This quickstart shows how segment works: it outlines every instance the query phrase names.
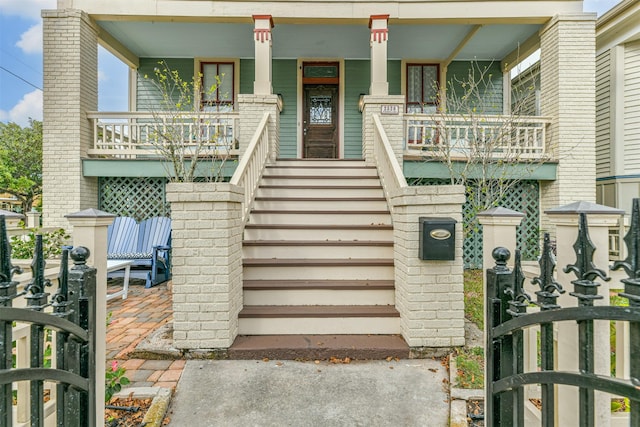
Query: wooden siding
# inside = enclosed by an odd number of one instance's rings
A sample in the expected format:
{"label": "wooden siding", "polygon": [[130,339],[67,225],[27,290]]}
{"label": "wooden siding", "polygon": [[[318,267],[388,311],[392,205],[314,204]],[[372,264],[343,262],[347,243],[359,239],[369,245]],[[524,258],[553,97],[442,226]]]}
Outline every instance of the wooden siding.
{"label": "wooden siding", "polygon": [[[140,58],[140,64],[138,69],[137,88],[137,97],[136,102],[138,111],[153,111],[152,104],[158,108],[161,98],[160,93],[149,79],[155,79],[154,69],[160,66],[159,64],[160,58]],[[191,82],[194,74],[194,62],[193,58],[174,58],[165,60],[170,70],[177,71],[180,77],[187,82]],[[149,77],[146,80],[145,76]]]}
{"label": "wooden siding", "polygon": [[596,60],[596,174],[597,178],[609,176],[611,173],[611,117],[610,113],[611,93],[611,76],[610,70],[611,52],[608,50],[599,54]]}
{"label": "wooden siding", "polygon": [[345,90],[344,115],[345,119],[344,124],[344,158],[362,158],[362,113],[359,112],[358,103],[360,94],[366,94],[369,92],[370,80],[370,61],[366,60],[347,60],[345,63]]}
{"label": "wooden siding", "polygon": [[272,71],[273,79],[273,89],[274,93],[281,94],[283,98],[284,108],[280,116],[280,158],[297,158],[297,152],[297,61],[294,59],[279,59],[273,61],[273,67]]}
{"label": "wooden siding", "polygon": [[240,83],[239,93],[244,94],[253,94],[253,85],[255,77],[255,63],[254,59],[240,59]]}
{"label": "wooden siding", "polygon": [[[476,106],[477,111],[486,114],[502,114],[503,110],[503,80],[499,62],[485,61],[454,61],[448,66],[446,79],[448,87],[448,93],[454,92],[458,99],[462,97],[464,93],[460,83],[469,82],[471,78],[476,82],[480,82],[482,72],[486,70],[480,91],[483,98],[482,105]],[[469,111],[467,107],[460,109],[456,109],[454,104],[451,100],[453,96],[449,95],[447,101],[447,108],[448,112],[454,114]],[[472,65],[474,68],[472,76]]]}
{"label": "wooden siding", "polygon": [[625,154],[625,173],[630,174],[636,174],[640,173],[640,41],[628,43],[625,47],[625,80],[624,93],[625,99],[624,104]]}

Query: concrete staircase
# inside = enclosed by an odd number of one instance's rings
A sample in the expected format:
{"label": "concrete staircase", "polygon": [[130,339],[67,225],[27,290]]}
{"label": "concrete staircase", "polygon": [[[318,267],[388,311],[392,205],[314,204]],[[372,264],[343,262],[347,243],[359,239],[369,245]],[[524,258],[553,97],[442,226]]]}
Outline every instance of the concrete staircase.
{"label": "concrete staircase", "polygon": [[363,161],[339,160],[281,160],[266,169],[245,229],[243,247],[244,307],[240,314],[239,335],[400,334],[399,315],[394,306],[393,233],[390,215],[375,168],[366,166]]}

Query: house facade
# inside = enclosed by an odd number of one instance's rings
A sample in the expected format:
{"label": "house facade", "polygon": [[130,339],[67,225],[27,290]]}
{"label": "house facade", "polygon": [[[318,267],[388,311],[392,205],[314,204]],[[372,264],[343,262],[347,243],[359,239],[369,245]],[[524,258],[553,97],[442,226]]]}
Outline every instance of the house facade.
{"label": "house facade", "polygon": [[[447,218],[461,225],[464,187],[449,185],[413,186],[409,183],[448,183],[447,159],[432,155],[444,142],[454,142],[463,163],[470,130],[462,111],[451,111],[453,92],[463,93],[463,82],[476,69],[492,84],[480,91],[482,98],[492,100],[485,106],[482,133],[499,127],[510,114],[510,70],[537,48],[541,49],[540,115],[527,118],[516,139],[504,142],[499,152],[518,153],[507,161],[516,169],[525,157],[541,159],[534,169],[522,169],[535,185],[537,212],[578,200],[594,201],[595,163],[595,15],[583,13],[581,1],[334,1],[245,2],[241,1],[156,1],[100,2],[88,0],[61,0],[57,10],[44,11],[44,225],[66,225],[65,214],[94,206],[121,215],[145,217],[165,213],[169,202],[174,226],[174,344],[185,349],[228,348],[240,334],[400,334],[411,348],[463,345],[462,226],[446,237],[454,240],[454,259],[420,259],[420,218]],[[235,160],[227,163],[229,183],[166,184],[167,173],[146,126],[159,118],[153,112],[159,98],[144,76],[152,75],[161,61],[187,80],[201,76],[206,83],[221,78],[217,90],[199,98],[200,110],[210,116],[195,134],[214,133]],[[130,112],[97,112],[97,44],[103,45],[131,67]],[[537,228],[548,228],[544,215]]]}
{"label": "house facade", "polygon": [[596,144],[597,150],[597,195],[598,203],[623,209],[630,215],[632,199],[640,196],[640,165],[637,160],[640,147],[640,3],[629,0],[624,0],[598,19],[596,29],[597,39],[597,90],[596,94],[597,110]]}

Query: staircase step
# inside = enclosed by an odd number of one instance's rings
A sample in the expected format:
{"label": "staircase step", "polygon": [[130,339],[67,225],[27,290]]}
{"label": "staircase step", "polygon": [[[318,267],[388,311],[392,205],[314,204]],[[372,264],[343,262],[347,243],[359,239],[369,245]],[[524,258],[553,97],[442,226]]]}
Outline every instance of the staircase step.
{"label": "staircase step", "polygon": [[279,167],[283,166],[302,167],[308,168],[313,167],[342,167],[346,168],[361,167],[366,167],[366,163],[361,159],[277,159],[275,166]]}
{"label": "staircase step", "polygon": [[393,259],[389,259],[243,259],[243,277],[249,280],[263,279],[268,280],[316,280],[320,279],[333,280],[371,280],[375,279],[390,280],[394,278]]}
{"label": "staircase step", "polygon": [[357,240],[393,240],[393,227],[390,225],[346,225],[338,226],[334,225],[288,224],[246,224],[244,234],[245,240],[342,240],[346,241]]}
{"label": "staircase step", "polygon": [[359,289],[355,290],[351,289],[342,290],[328,289],[309,289],[301,288],[297,289],[263,290],[249,290],[245,288],[243,292],[243,304],[250,306],[254,305],[275,306],[312,306],[325,305],[329,306],[338,303],[345,305],[367,305],[384,306],[389,305],[393,306],[395,302],[395,289]]}
{"label": "staircase step", "polygon": [[394,284],[393,280],[244,280],[243,287],[246,290],[276,290],[281,289],[285,290],[290,289],[326,289],[345,290],[394,289]]}
{"label": "staircase step", "polygon": [[390,357],[404,359],[409,357],[409,348],[405,341],[398,335],[264,335],[260,336],[238,336],[228,351],[230,359],[259,360],[266,358],[274,360],[294,360],[299,359],[306,360],[327,359],[331,358],[365,360],[385,359]]}
{"label": "staircase step", "polygon": [[301,334],[395,334],[400,333],[399,312],[391,305],[309,306],[245,306],[239,314],[239,335]]}
{"label": "staircase step", "polygon": [[368,176],[328,175],[320,176],[316,175],[312,176],[301,175],[297,176],[273,175],[268,174],[262,176],[261,186],[269,186],[273,185],[282,186],[325,186],[329,187],[338,186],[372,186],[379,187],[380,182],[378,176]]}
{"label": "staircase step", "polygon": [[331,186],[323,185],[310,186],[300,185],[260,185],[257,190],[256,197],[319,197],[329,195],[336,198],[371,197],[384,197],[382,187],[378,185],[362,186],[355,185],[351,186],[343,185],[335,185]]}
{"label": "staircase step", "polygon": [[245,241],[243,243],[243,257],[248,258],[346,258],[393,258],[393,242],[389,241],[295,241],[288,240],[270,241]]}
{"label": "staircase step", "polygon": [[253,209],[250,214],[249,223],[258,224],[316,224],[339,225],[376,225],[391,224],[391,214],[387,211],[347,211],[325,210],[311,211],[271,210],[261,210]]}
{"label": "staircase step", "polygon": [[328,165],[313,165],[297,166],[282,164],[278,164],[274,165],[267,165],[265,169],[265,174],[270,176],[273,175],[296,176],[303,175],[320,175],[324,176],[341,175],[374,176],[377,177],[377,170],[374,166],[356,165],[352,165],[348,167]]}
{"label": "staircase step", "polygon": [[320,197],[316,198],[306,197],[257,197],[254,202],[253,209],[260,210],[271,210],[275,209],[284,210],[288,210],[311,211],[324,209],[328,206],[335,210],[347,211],[362,210],[384,210],[388,211],[388,206],[386,200],[381,197],[359,198],[350,198]]}

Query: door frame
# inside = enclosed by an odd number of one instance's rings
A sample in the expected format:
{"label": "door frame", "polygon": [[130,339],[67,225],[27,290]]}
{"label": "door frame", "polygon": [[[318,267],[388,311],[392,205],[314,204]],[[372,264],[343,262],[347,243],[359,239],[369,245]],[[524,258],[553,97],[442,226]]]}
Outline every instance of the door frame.
{"label": "door frame", "polygon": [[303,121],[304,111],[303,99],[304,93],[303,86],[302,69],[303,63],[314,62],[337,62],[339,66],[338,99],[338,149],[337,158],[340,159],[344,158],[344,97],[345,93],[344,80],[344,58],[297,58],[297,132],[297,158],[303,158]]}

